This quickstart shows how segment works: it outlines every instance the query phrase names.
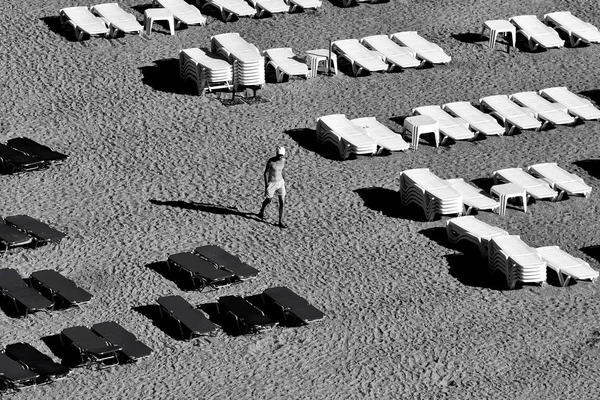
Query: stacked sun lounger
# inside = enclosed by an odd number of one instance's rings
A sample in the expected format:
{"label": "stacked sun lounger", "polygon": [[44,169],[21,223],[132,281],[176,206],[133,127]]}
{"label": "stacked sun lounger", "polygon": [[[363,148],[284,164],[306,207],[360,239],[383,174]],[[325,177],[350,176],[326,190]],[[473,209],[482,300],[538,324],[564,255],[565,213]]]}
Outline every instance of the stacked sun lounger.
{"label": "stacked sun lounger", "polygon": [[557,103],[551,103],[535,92],[521,92],[510,95],[510,99],[516,103],[533,111],[535,117],[544,122],[543,123],[540,129],[544,129],[547,124],[558,125],[569,125],[575,123],[575,118],[567,113],[567,108]]}
{"label": "stacked sun lounger", "polygon": [[466,140],[472,140],[475,136],[475,132],[471,131],[467,122],[458,117],[453,117],[446,112],[438,105],[426,106],[418,107],[412,110],[414,115],[422,115],[429,116],[439,124],[439,132],[444,136],[440,143],[443,144],[447,142],[448,138],[452,139],[453,141]]}
{"label": "stacked sun lounger", "polygon": [[344,160],[356,155],[371,155],[377,153],[377,142],[367,135],[363,129],[346,118],[345,114],[333,114],[318,118],[316,127],[317,141],[322,144],[329,144],[338,150],[340,158]]}
{"label": "stacked sun lounger", "polygon": [[508,182],[516,184],[523,188],[526,192],[528,196],[537,200],[542,199],[549,199],[553,201],[558,198],[558,193],[547,184],[544,180],[536,178],[528,174],[522,168],[509,168],[505,169],[499,170],[493,172],[494,183]]}
{"label": "stacked sun lounger", "polygon": [[450,179],[446,180],[456,191],[462,195],[465,210],[463,214],[468,215],[473,210],[496,210],[501,206],[498,202],[483,192],[483,190],[477,188],[467,183],[461,178],[454,179]]}
{"label": "stacked sun lounger", "polygon": [[405,207],[412,203],[423,209],[426,219],[431,220],[437,215],[461,215],[463,211],[463,201],[462,197],[451,185],[434,174],[428,168],[423,168],[402,171],[400,177],[400,190],[401,202]]}
{"label": "stacked sun lounger", "polygon": [[555,87],[551,88],[547,88],[540,91],[540,95],[555,102],[560,104],[567,109],[570,114],[582,120],[600,120],[600,109],[596,108],[590,101],[577,95],[569,90],[565,87]]}
{"label": "stacked sun lounger", "polygon": [[410,49],[415,53],[418,58],[431,64],[447,64],[451,62],[451,57],[445,53],[441,47],[429,41],[421,36],[415,31],[408,31],[406,32],[400,32],[390,35],[390,38],[397,43]]}
{"label": "stacked sun lounger", "polygon": [[211,52],[224,56],[234,67],[234,90],[239,86],[248,87],[262,87],[265,82],[265,62],[263,57],[257,47],[240,37],[239,33],[226,33],[211,37]]}
{"label": "stacked sun lounger", "polygon": [[406,142],[404,140],[401,135],[396,133],[381,123],[374,117],[363,117],[349,120],[354,124],[362,128],[366,134],[374,140],[379,148],[384,149],[390,152],[399,151],[405,151],[409,149],[410,145]]}
{"label": "stacked sun lounger", "polygon": [[564,251],[557,246],[538,247],[536,250],[542,259],[546,262],[548,267],[552,269],[557,273],[561,286],[567,286],[570,280],[590,280],[593,282],[598,278],[599,272],[591,268],[589,264],[580,258],[575,257]]}
{"label": "stacked sun lounger", "polygon": [[557,30],[564,32],[569,37],[570,45],[574,47],[581,43],[589,44],[592,43],[600,43],[600,31],[594,25],[585,22],[573,15],[568,11],[561,12],[557,12],[549,13],[544,16],[544,23],[552,27]]}
{"label": "stacked sun lounger", "polygon": [[547,264],[539,255],[535,249],[529,246],[521,240],[519,236],[513,235],[502,235],[490,239],[488,246],[488,265],[493,272],[501,272],[506,278],[507,284],[510,289],[514,289],[517,282],[528,283],[536,283],[543,284],[546,280],[546,270]]}
{"label": "stacked sun lounger", "polygon": [[592,188],[585,183],[580,177],[567,171],[560,167],[555,163],[540,163],[528,167],[528,172],[531,174],[540,178],[550,185],[553,190],[558,190],[559,194],[557,200],[561,200],[565,193],[569,196],[580,195],[587,197],[590,195]]}
{"label": "stacked sun lounger", "polygon": [[233,66],[225,59],[210,52],[197,48],[188,48],[179,52],[180,79],[185,80],[192,80],[196,84],[199,94],[203,94],[206,91],[212,91],[218,89],[224,89],[231,90],[233,86]]}
{"label": "stacked sun lounger", "polygon": [[480,253],[482,257],[487,257],[488,253],[488,244],[491,239],[500,236],[508,235],[508,232],[499,228],[488,224],[472,216],[462,216],[450,219],[446,223],[446,228],[448,240],[452,243],[457,243],[463,240],[470,242],[478,246]]}

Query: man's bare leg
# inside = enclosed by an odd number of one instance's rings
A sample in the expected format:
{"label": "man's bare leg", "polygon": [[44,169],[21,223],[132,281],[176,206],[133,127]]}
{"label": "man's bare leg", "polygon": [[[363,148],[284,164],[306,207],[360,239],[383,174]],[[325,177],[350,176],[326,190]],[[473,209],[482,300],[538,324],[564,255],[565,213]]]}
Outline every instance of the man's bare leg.
{"label": "man's bare leg", "polygon": [[280,196],[279,199],[279,227],[284,228],[288,227],[287,226],[287,225],[283,223],[284,210],[284,206],[285,200],[284,202],[284,197]]}
{"label": "man's bare leg", "polygon": [[264,219],[264,214],[266,207],[270,204],[271,200],[272,199],[266,198],[263,202],[260,210],[258,214],[258,216],[260,219]]}

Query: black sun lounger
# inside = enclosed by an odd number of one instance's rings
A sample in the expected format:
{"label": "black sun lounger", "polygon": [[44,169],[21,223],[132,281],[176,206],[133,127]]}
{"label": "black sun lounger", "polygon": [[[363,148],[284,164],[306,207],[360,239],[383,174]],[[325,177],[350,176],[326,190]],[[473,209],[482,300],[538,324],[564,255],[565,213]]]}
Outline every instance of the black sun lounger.
{"label": "black sun lounger", "polygon": [[287,287],[273,287],[264,290],[262,294],[263,303],[276,307],[282,313],[284,320],[289,318],[298,320],[305,324],[322,319],[324,318],[325,314],[313,306],[304,298],[300,296]]}
{"label": "black sun lounger", "polygon": [[131,361],[137,361],[137,360],[148,356],[152,353],[152,349],[137,339],[135,335],[127,330],[119,324],[113,321],[107,321],[98,324],[94,324],[91,328],[94,332],[105,339],[112,344],[121,347],[121,353]]}
{"label": "black sun lounger", "polygon": [[160,306],[161,317],[164,318],[164,314],[173,319],[177,322],[182,336],[186,336],[184,333],[184,327],[189,333],[189,339],[199,336],[208,335],[216,331],[216,325],[208,319],[202,311],[193,308],[186,300],[179,296],[175,295],[160,297],[157,301]]}
{"label": "black sun lounger", "polygon": [[35,372],[26,369],[18,362],[11,358],[3,352],[0,352],[0,379],[10,388],[14,390],[36,385],[39,374]]}
{"label": "black sun lounger", "polygon": [[271,329],[277,325],[277,321],[267,316],[260,310],[243,298],[239,296],[224,296],[219,298],[218,303],[219,309],[219,313],[233,318],[239,332],[245,333],[250,332],[259,332],[265,330]]}
{"label": "black sun lounger", "polygon": [[40,245],[59,241],[67,235],[36,219],[26,215],[18,215],[16,216],[9,216],[4,219],[9,224],[14,226],[33,237],[35,241],[36,245]]}
{"label": "black sun lounger", "polygon": [[11,225],[6,224],[2,218],[0,218],[0,243],[2,250],[7,250],[10,248],[15,247],[24,246],[32,242],[33,238],[25,233],[19,230],[15,227]]}
{"label": "black sun lounger", "polygon": [[62,345],[70,344],[74,347],[81,359],[81,364],[91,363],[95,363],[98,368],[103,368],[118,364],[118,352],[121,351],[121,346],[112,345],[86,327],[82,326],[76,326],[62,330],[60,337]]}
{"label": "black sun lounger", "polygon": [[233,273],[218,268],[209,262],[190,252],[185,252],[174,254],[169,256],[167,261],[169,268],[176,267],[182,272],[189,274],[191,280],[193,285],[199,286],[200,290],[204,289],[206,286],[210,286],[216,290],[216,285],[230,284],[234,277]]}
{"label": "black sun lounger", "polygon": [[35,157],[30,156],[1,143],[0,145],[0,170],[7,174],[37,170],[46,168],[49,166],[45,161]]}
{"label": "black sun lounger", "polygon": [[31,345],[27,343],[16,343],[7,346],[5,351],[8,356],[24,365],[28,369],[44,377],[49,380],[58,380],[64,378],[69,374],[70,370],[69,368],[55,362],[47,355],[41,352]]}
{"label": "black sun lounger", "polygon": [[7,140],[7,145],[21,152],[31,156],[36,157],[50,163],[56,163],[61,162],[69,156],[53,150],[46,146],[36,142],[29,138],[23,137],[20,137]]}
{"label": "black sun lounger", "polygon": [[32,283],[38,290],[46,292],[50,294],[55,303],[58,299],[70,305],[78,306],[91,301],[92,295],[78,286],[71,280],[65,277],[56,271],[52,270],[41,270],[32,273],[30,277]]}
{"label": "black sun lounger", "polygon": [[249,279],[258,275],[258,270],[241,261],[238,257],[215,245],[206,245],[195,248],[194,252],[198,254],[202,257],[210,261],[221,268],[231,272],[236,275],[238,279],[243,280]]}
{"label": "black sun lounger", "polygon": [[25,317],[28,312],[51,309],[55,303],[43,296],[36,290],[28,286],[16,270],[9,268],[5,268],[0,270],[0,292],[13,300],[17,312],[20,312],[19,305],[25,308]]}

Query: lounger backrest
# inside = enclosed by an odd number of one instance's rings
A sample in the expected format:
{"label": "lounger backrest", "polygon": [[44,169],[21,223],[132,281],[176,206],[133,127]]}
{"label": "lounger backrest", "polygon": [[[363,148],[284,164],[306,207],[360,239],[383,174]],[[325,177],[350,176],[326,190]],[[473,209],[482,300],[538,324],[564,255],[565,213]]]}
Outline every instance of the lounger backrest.
{"label": "lounger backrest", "polygon": [[487,122],[494,119],[491,116],[482,112],[471,104],[470,102],[455,102],[453,103],[449,103],[443,106],[448,109],[455,114],[471,123],[483,122]]}
{"label": "lounger backrest", "polygon": [[516,183],[526,189],[537,186],[547,185],[543,180],[536,178],[522,170],[521,168],[510,168],[506,169],[500,170],[494,172],[494,175],[497,175],[510,182]]}
{"label": "lounger backrest", "polygon": [[228,61],[217,55],[211,52],[198,48],[189,48],[181,51],[184,53],[191,59],[198,64],[205,68],[213,70],[217,70],[229,68],[232,66]]}
{"label": "lounger backrest", "polygon": [[511,98],[538,113],[549,112],[561,110],[565,108],[559,104],[550,102],[539,95],[535,92],[520,92],[512,95]]}
{"label": "lounger backrest", "polygon": [[570,91],[565,87],[554,87],[545,89],[542,92],[547,95],[555,101],[560,103],[569,108],[582,107],[591,105],[590,101],[586,99],[581,97]]}
{"label": "lounger backrest", "polygon": [[399,32],[392,35],[394,37],[401,42],[401,43],[417,52],[435,51],[440,50],[439,46],[429,41],[421,36],[415,31],[407,31],[405,32]]}
{"label": "lounger backrest", "polygon": [[55,362],[48,356],[27,343],[17,343],[6,346],[6,354],[12,358],[26,365],[28,369],[36,373],[47,376],[55,377],[68,374],[70,370],[69,368]]}
{"label": "lounger backrest", "polygon": [[534,15],[523,15],[521,16],[515,16],[510,19],[518,28],[526,32],[531,35],[541,35],[551,33],[553,34],[557,32],[545,25]]}
{"label": "lounger backrest", "polygon": [[374,117],[364,117],[360,118],[356,118],[351,120],[352,123],[364,129],[368,135],[376,139],[381,139],[393,137],[396,138],[401,136],[390,129],[381,123]]}
{"label": "lounger backrest", "polygon": [[474,236],[481,238],[487,239],[489,240],[490,238],[502,235],[508,235],[508,232],[478,219],[473,216],[462,216],[447,220],[447,225],[460,227],[463,230],[468,232]]}
{"label": "lounger backrest", "polygon": [[500,113],[504,116],[511,117],[515,117],[528,114],[522,108],[510,100],[508,96],[504,95],[496,95],[492,96],[488,96],[480,100],[483,102],[494,111]]}
{"label": "lounger backrest", "polygon": [[100,337],[86,327],[82,326],[75,326],[62,330],[62,334],[79,347],[85,351],[96,351],[98,352],[107,347],[109,347],[104,339]]}
{"label": "lounger backrest", "polygon": [[357,39],[345,39],[343,40],[334,41],[331,45],[337,48],[343,53],[348,54],[352,59],[356,60],[376,58],[378,57],[371,51],[360,43]]}
{"label": "lounger backrest", "polygon": [[439,126],[447,127],[459,125],[465,121],[453,117],[443,110],[440,106],[436,105],[432,105],[428,106],[416,107],[413,111],[421,115],[425,115],[430,117],[437,121],[441,125]]}
{"label": "lounger backrest", "polygon": [[108,20],[113,23],[121,21],[137,20],[133,14],[128,13],[120,7],[118,3],[105,3],[92,6],[95,10]]}
{"label": "lounger backrest", "polygon": [[375,35],[373,36],[366,37],[362,39],[362,40],[374,49],[382,54],[387,57],[390,57],[396,55],[403,55],[410,54],[414,56],[414,52],[406,47],[402,47],[385,35]]}
{"label": "lounger backrest", "polygon": [[344,114],[333,114],[331,115],[323,116],[318,119],[321,123],[327,126],[331,131],[339,136],[349,137],[356,136],[364,135],[365,133],[363,129],[357,125],[353,124]]}
{"label": "lounger backrest", "polygon": [[573,15],[568,10],[563,12],[558,12],[550,13],[545,15],[545,19],[548,18],[569,31],[576,31],[580,30],[595,29],[587,23],[578,18]]}
{"label": "lounger backrest", "polygon": [[556,183],[566,182],[570,182],[576,180],[581,180],[581,178],[574,174],[570,173],[557,165],[556,163],[543,163],[530,166],[529,169],[542,176],[545,178],[550,179]]}
{"label": "lounger backrest", "polygon": [[53,270],[41,270],[32,273],[31,277],[50,289],[56,292],[60,296],[72,304],[78,304],[88,302],[92,297],[92,295],[80,287],[71,280],[65,277],[58,272]]}
{"label": "lounger backrest", "polygon": [[274,49],[269,49],[264,51],[263,54],[270,59],[276,64],[281,67],[290,66],[295,66],[300,62],[294,59],[295,55],[291,48],[276,48]]}
{"label": "lounger backrest", "polygon": [[16,290],[24,288],[28,288],[28,287],[17,271],[11,268],[4,268],[0,270],[0,289],[7,291]]}
{"label": "lounger backrest", "polygon": [[545,263],[536,251],[535,249],[529,246],[516,235],[502,235],[491,239],[495,246],[499,249],[508,257],[520,265],[526,266],[527,265],[532,265],[543,264]]}
{"label": "lounger backrest", "polygon": [[6,354],[4,352],[0,352],[0,377],[8,380],[14,383],[19,383],[36,379],[40,375],[32,371],[27,370],[19,363],[11,358]]}
{"label": "lounger backrest", "polygon": [[61,10],[71,21],[78,26],[92,26],[96,25],[99,26],[101,25],[105,27],[105,25],[102,19],[98,17],[94,16],[88,8],[84,6],[78,6],[74,7],[68,7]]}

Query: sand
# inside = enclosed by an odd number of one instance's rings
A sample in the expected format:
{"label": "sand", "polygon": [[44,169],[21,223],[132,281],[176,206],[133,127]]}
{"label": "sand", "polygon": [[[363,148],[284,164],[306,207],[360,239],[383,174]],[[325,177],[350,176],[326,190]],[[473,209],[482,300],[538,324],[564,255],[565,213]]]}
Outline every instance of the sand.
{"label": "sand", "polygon": [[[23,276],[44,268],[56,269],[95,295],[88,306],[15,318],[0,313],[0,345],[26,341],[59,361],[54,343],[63,328],[114,319],[155,350],[148,360],[98,371],[78,367],[62,381],[1,397],[19,399],[178,399],[519,398],[524,399],[595,398],[599,389],[600,335],[600,285],[583,281],[563,289],[550,271],[547,286],[527,286],[511,291],[502,290],[473,250],[450,246],[444,232],[446,217],[426,223],[419,209],[401,207],[397,194],[400,170],[425,167],[444,178],[461,177],[489,188],[492,170],[553,161],[582,177],[593,189],[591,197],[533,204],[526,213],[510,207],[505,217],[483,211],[478,218],[516,234],[532,246],[557,245],[599,269],[599,122],[436,147],[421,143],[418,151],[340,161],[330,158],[315,142],[315,118],[341,112],[351,118],[372,116],[397,131],[413,107],[563,85],[598,102],[600,46],[507,54],[501,45],[493,51],[475,37],[485,20],[566,10],[600,27],[600,3],[589,1],[394,1],[345,9],[326,0],[318,11],[224,23],[210,16],[206,27],[188,27],[169,37],[164,26],[148,40],[131,35],[112,42],[94,37],[83,46],[60,28],[57,16],[61,7],[95,4],[89,1],[27,0],[0,4],[3,17],[0,140],[24,135],[71,155],[65,164],[42,171],[2,177],[1,215],[29,214],[69,234],[60,244],[8,252],[2,256],[2,266],[16,269]],[[328,40],[355,38],[415,29],[454,57],[448,66],[352,77],[344,64],[337,76],[267,84],[260,93],[267,103],[224,107],[215,94],[200,97],[178,79],[177,51],[190,47],[208,47],[210,35],[235,31],[259,48],[292,47],[297,53],[327,46]],[[237,336],[224,332],[209,339],[179,340],[151,319],[158,296],[179,294],[194,305],[209,308],[221,295],[255,295],[276,284],[290,287],[328,314],[325,320],[303,327],[281,327],[262,334]],[[217,244],[261,271],[257,279],[215,291],[188,291],[156,270],[168,255],[204,244]],[[279,145],[288,148],[288,230],[276,228],[276,205],[270,205],[266,224],[254,218],[261,202],[263,165]],[[120,6],[142,19],[145,2],[123,1]]]}

